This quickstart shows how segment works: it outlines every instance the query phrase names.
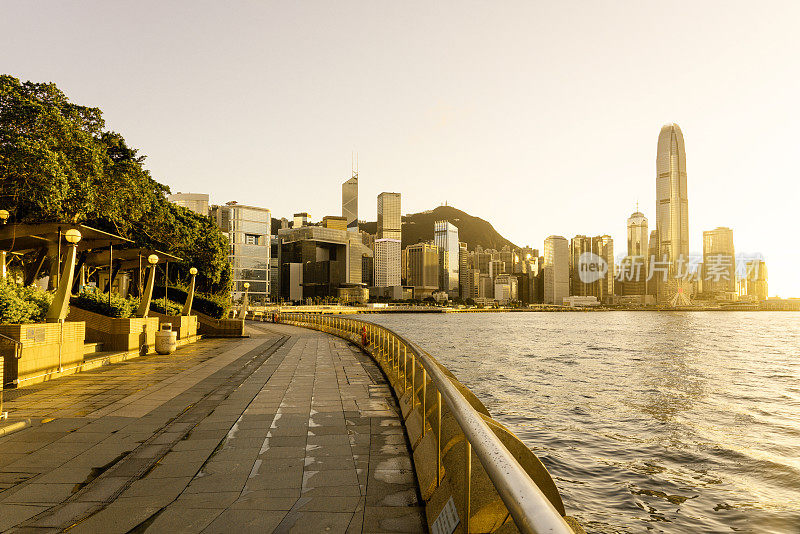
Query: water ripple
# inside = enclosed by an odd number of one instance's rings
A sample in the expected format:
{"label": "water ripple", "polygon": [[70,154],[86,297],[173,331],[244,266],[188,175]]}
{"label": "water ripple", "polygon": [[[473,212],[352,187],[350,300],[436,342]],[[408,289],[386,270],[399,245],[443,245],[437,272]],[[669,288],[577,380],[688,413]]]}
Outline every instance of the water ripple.
{"label": "water ripple", "polygon": [[494,417],[513,430],[541,459],[556,480],[568,511],[579,519],[588,532],[800,532],[800,324],[798,312],[699,312],[687,313],[610,312],[606,313],[550,313],[382,315],[365,317],[411,338],[432,353],[484,402]]}

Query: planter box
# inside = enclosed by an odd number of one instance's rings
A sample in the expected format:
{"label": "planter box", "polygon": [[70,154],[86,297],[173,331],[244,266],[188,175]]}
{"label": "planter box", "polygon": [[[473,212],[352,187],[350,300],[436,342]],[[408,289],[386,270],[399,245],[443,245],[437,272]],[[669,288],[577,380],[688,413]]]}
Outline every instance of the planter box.
{"label": "planter box", "polygon": [[155,333],[159,327],[159,321],[158,317],[136,318],[113,318],[78,308],[72,305],[66,321],[84,321],[86,325],[86,342],[103,342],[103,350],[111,351],[137,352],[142,355],[154,351]]}
{"label": "planter box", "polygon": [[183,340],[190,339],[196,336],[198,331],[198,317],[194,315],[187,316],[173,315],[165,315],[152,311],[150,313],[159,319],[159,324],[170,323],[173,331],[177,331],[177,340]]}
{"label": "planter box", "polygon": [[47,380],[50,375],[59,371],[59,365],[63,368],[71,368],[83,363],[85,335],[85,324],[81,322],[66,322],[64,323],[43,323],[8,325],[0,325],[0,333],[21,343],[20,347],[6,340],[0,344],[1,358],[4,362],[3,377],[4,387],[17,387],[21,385]]}
{"label": "planter box", "polygon": [[198,327],[199,333],[207,337],[244,337],[244,319],[216,319],[196,311],[192,311],[192,315],[198,317]]}

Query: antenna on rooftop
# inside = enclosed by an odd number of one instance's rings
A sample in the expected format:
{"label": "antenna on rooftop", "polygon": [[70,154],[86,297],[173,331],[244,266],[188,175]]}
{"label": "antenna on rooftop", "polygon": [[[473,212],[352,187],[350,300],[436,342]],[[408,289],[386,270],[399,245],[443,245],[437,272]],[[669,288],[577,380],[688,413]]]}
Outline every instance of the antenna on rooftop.
{"label": "antenna on rooftop", "polygon": [[354,179],[358,177],[358,153],[353,151],[351,151],[351,175]]}

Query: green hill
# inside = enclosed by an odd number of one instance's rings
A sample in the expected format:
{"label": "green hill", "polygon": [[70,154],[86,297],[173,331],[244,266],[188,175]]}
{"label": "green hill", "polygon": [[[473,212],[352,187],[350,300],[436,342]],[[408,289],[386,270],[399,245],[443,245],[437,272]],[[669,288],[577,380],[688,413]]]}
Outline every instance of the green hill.
{"label": "green hill", "polygon": [[[466,242],[469,250],[474,250],[477,245],[487,248],[500,250],[503,246],[507,245],[512,248],[518,248],[514,244],[499,234],[490,223],[480,218],[472,216],[451,206],[439,206],[433,210],[402,216],[402,247],[421,242],[433,240],[434,221],[447,220],[459,228],[459,241]],[[377,234],[377,222],[366,222],[359,225],[360,229],[372,234]]]}

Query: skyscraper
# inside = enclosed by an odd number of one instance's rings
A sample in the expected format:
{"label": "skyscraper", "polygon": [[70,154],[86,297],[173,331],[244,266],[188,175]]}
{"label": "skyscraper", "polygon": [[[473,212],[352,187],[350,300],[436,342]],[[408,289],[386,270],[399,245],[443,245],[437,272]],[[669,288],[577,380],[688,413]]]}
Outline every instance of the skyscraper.
{"label": "skyscraper", "polygon": [[378,195],[377,206],[377,238],[401,239],[401,197],[400,193],[384,192]]}
{"label": "skyscraper", "polygon": [[347,220],[347,230],[357,232],[358,230],[358,171],[352,170],[352,177],[342,184],[342,216]]}
{"label": "skyscraper", "polygon": [[563,298],[569,296],[569,245],[566,239],[561,236],[549,236],[544,243],[544,263],[543,267],[544,283],[544,302],[548,304],[552,304],[563,305]]}
{"label": "skyscraper", "polygon": [[728,296],[735,291],[735,254],[732,230],[726,227],[719,227],[713,230],[703,232],[703,292],[709,296],[720,297]]}
{"label": "skyscraper", "polygon": [[569,282],[570,286],[569,295],[576,296],[584,296],[591,295],[589,284],[582,281],[580,276],[579,267],[579,262],[582,255],[588,252],[592,252],[591,239],[584,235],[577,235],[570,240],[569,272],[570,270]]}
{"label": "skyscraper", "polygon": [[648,254],[649,246],[648,220],[642,213],[637,210],[629,218],[627,222],[627,256],[639,256],[643,257]]}
{"label": "skyscraper", "polygon": [[[569,294],[573,296],[595,296],[600,303],[614,295],[614,270],[613,239],[607,235],[592,237],[588,237],[584,235],[577,235],[570,241],[569,252]],[[581,256],[587,253],[593,253],[607,263],[608,269],[603,277],[596,280],[584,280],[580,271],[581,263]]]}
{"label": "skyscraper", "polygon": [[615,266],[613,240],[609,235],[604,235],[593,238],[593,252],[605,261],[608,268],[605,275],[596,282],[596,288],[593,293],[600,302],[607,303],[610,298],[614,296],[615,292],[614,288],[615,276]]}
{"label": "skyscraper", "polygon": [[680,294],[679,303],[687,303],[686,287],[690,286],[675,277],[679,274],[679,265],[688,261],[689,255],[687,179],[684,138],[679,126],[673,123],[662,127],[658,139],[656,165],[657,174],[656,185],[656,217],[657,261],[666,261],[668,265],[668,277],[665,282],[662,275],[654,279],[657,286],[658,299],[676,301],[675,295]]}
{"label": "skyscraper", "polygon": [[747,262],[747,274],[746,291],[747,295],[755,298],[760,301],[766,301],[768,294],[767,269],[766,264],[763,260],[755,259]]}
{"label": "skyscraper", "polygon": [[443,291],[447,291],[452,296],[456,296],[458,292],[459,272],[459,255],[460,251],[458,233],[458,228],[448,221],[443,220],[434,222],[434,243],[439,249],[443,259],[441,267],[439,288]]}
{"label": "skyscraper", "polygon": [[466,298],[464,295],[464,286],[465,278],[468,267],[469,255],[467,247],[467,243],[463,242],[459,242],[459,294],[462,298]]}
{"label": "skyscraper", "polygon": [[377,238],[374,243],[374,256],[375,286],[380,287],[392,287],[401,285],[401,200],[400,193],[384,192],[378,195],[377,204],[378,221],[377,226]]}
{"label": "skyscraper", "polygon": [[439,251],[437,247],[429,243],[417,243],[406,248],[408,266],[407,267],[407,285],[414,286],[415,298],[420,299],[430,296],[439,288]]}

